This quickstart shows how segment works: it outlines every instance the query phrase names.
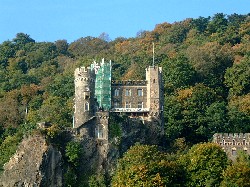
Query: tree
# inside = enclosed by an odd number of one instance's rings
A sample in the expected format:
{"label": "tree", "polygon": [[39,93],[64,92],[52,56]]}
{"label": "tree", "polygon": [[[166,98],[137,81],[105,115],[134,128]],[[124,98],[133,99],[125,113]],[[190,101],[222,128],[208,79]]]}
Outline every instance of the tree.
{"label": "tree", "polygon": [[230,127],[228,123],[227,108],[226,108],[227,106],[225,102],[214,102],[206,109],[205,114],[205,118],[207,125],[207,133],[206,133],[209,139],[210,138],[214,135],[213,134],[220,132],[231,132],[230,129]]}
{"label": "tree", "polygon": [[246,187],[250,186],[250,177],[249,179],[250,173],[250,159],[249,155],[245,154],[246,153],[241,153],[237,158],[235,162],[234,162],[229,166],[227,168],[223,174],[223,180],[221,184],[222,187],[229,187],[227,186],[236,187]]}
{"label": "tree", "polygon": [[244,57],[239,64],[235,64],[231,67],[226,70],[225,77],[225,83],[227,87],[229,87],[229,97],[243,95],[249,93],[250,93],[250,57]]}
{"label": "tree", "polygon": [[201,143],[193,146],[188,152],[185,159],[184,157],[183,159],[184,163],[187,174],[188,179],[187,184],[187,186],[192,187],[201,187],[208,186],[206,187],[215,186],[219,186],[223,178],[222,175],[223,172],[226,168],[228,164],[227,154],[223,151],[219,145],[212,143]]}
{"label": "tree", "polygon": [[98,38],[107,42],[110,42],[111,40],[108,33],[104,32],[100,34]]}
{"label": "tree", "polygon": [[198,78],[205,84],[217,90],[215,91],[225,97],[227,96],[225,86],[223,83],[225,70],[233,64],[233,60],[232,56],[231,47],[228,45],[221,45],[217,42],[208,42],[203,45],[199,47],[200,46],[192,45],[194,46],[189,46],[186,52],[190,63],[192,64],[194,68],[197,72],[199,76]]}
{"label": "tree", "polygon": [[3,98],[0,98],[0,114],[1,112],[0,119],[0,124],[1,124],[5,127],[16,127],[21,123],[22,119],[21,111],[20,106],[19,99],[20,95],[18,91],[16,90],[12,90],[12,91],[5,94]]}
{"label": "tree", "polygon": [[0,46],[0,65],[3,65],[1,66],[6,67],[8,64],[8,59],[12,57],[14,57],[15,53],[15,45],[9,41],[7,41],[3,42]]}
{"label": "tree", "polygon": [[[236,100],[231,100],[228,105],[227,110],[228,108],[228,122],[229,132],[240,133],[238,132],[246,133],[250,131],[250,116],[246,111],[242,111],[241,107],[239,104],[239,99],[234,99]],[[249,101],[248,99],[246,103],[250,102]],[[249,107],[248,104],[247,107]]]}
{"label": "tree", "polygon": [[22,139],[23,134],[19,132],[11,136],[7,136],[4,140],[2,144],[0,144],[0,173],[3,168],[2,168],[5,163],[9,161],[10,157],[15,153],[19,144]]}
{"label": "tree", "polygon": [[35,43],[35,40],[30,37],[29,35],[22,33],[17,33],[16,36],[17,37],[13,39],[13,42],[19,46],[22,47],[26,44],[29,43]]}
{"label": "tree", "polygon": [[180,167],[176,161],[172,160],[168,160],[166,154],[162,153],[158,150],[157,146],[141,145],[135,145],[128,150],[119,161],[115,174],[112,179],[112,186],[117,187],[115,186],[123,187],[121,186],[127,187],[142,186],[180,186],[183,184],[183,180],[182,171]]}
{"label": "tree", "polygon": [[218,13],[214,15],[208,25],[207,30],[210,34],[217,32],[222,32],[226,29],[228,22],[227,18],[226,20],[226,15],[222,13]]}
{"label": "tree", "polygon": [[[164,114],[166,121],[166,131],[167,135],[170,139],[174,139],[178,138],[185,137],[188,142],[197,143],[197,142],[206,141],[212,136],[212,129],[215,130],[218,123],[214,121],[215,119],[209,118],[210,113],[214,107],[210,106],[215,102],[221,101],[219,97],[214,90],[201,84],[197,84],[193,87],[192,87],[176,91],[176,95],[166,97],[165,107]],[[220,108],[217,108],[221,113],[222,116],[224,111],[220,111]]]}
{"label": "tree", "polygon": [[68,160],[68,162],[72,164],[76,167],[79,165],[80,160],[82,153],[83,150],[82,149],[80,142],[70,141],[72,142],[69,142],[66,146],[66,151],[65,155],[67,156]]}
{"label": "tree", "polygon": [[71,126],[72,120],[72,115],[71,113],[72,109],[72,105],[69,105],[69,101],[57,96],[53,96],[51,95],[45,100],[44,100],[42,105],[38,112],[39,114],[40,119],[47,122],[52,122],[50,123],[58,125],[61,127]]}
{"label": "tree", "polygon": [[184,57],[177,57],[177,58],[165,61],[161,64],[163,68],[163,76],[165,83],[165,91],[168,92],[168,91],[172,92],[178,88],[185,88],[190,86],[194,84],[195,82],[196,72],[192,66],[192,65],[188,63],[188,60]]}
{"label": "tree", "polygon": [[202,17],[200,17],[196,19],[192,19],[191,24],[191,26],[197,30],[201,33],[203,33],[207,28],[210,18],[211,17],[206,18]]}
{"label": "tree", "polygon": [[58,52],[65,55],[67,54],[67,52],[69,44],[68,45],[67,40],[57,40],[55,43],[55,45],[57,49]]}

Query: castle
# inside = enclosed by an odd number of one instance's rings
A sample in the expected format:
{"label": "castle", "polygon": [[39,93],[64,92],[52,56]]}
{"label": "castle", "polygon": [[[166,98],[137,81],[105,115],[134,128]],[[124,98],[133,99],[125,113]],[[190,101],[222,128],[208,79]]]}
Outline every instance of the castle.
{"label": "castle", "polygon": [[[88,67],[81,67],[76,69],[74,73],[75,81],[74,117],[73,122],[73,128],[77,129],[78,133],[99,139],[108,140],[108,124],[109,114],[111,113],[125,114],[132,118],[137,118],[149,121],[156,120],[162,125],[163,113],[163,91],[162,68],[157,66],[149,66],[146,70],[146,80],[130,80],[122,81],[112,80],[112,73],[111,75],[112,66],[111,61],[106,64],[103,58],[100,64],[94,62]],[[96,121],[93,123],[90,121]]]}
{"label": "castle", "polygon": [[239,151],[242,151],[250,155],[250,133],[217,133],[213,135],[213,142],[216,143],[222,147],[222,148],[226,153],[230,159],[235,160]]}

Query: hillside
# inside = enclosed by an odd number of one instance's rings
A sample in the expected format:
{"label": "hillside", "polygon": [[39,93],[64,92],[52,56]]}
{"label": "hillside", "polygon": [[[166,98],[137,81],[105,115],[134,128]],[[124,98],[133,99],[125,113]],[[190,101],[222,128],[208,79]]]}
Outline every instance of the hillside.
{"label": "hillside", "polygon": [[164,110],[166,145],[170,148],[174,141],[179,138],[184,138],[187,144],[191,146],[198,143],[210,141],[214,133],[222,132],[241,133],[250,132],[250,15],[226,15],[219,13],[211,17],[194,19],[190,18],[173,24],[165,23],[157,24],[153,31],[142,31],[134,38],[117,38],[110,42],[105,35],[98,38],[89,36],[77,39],[73,42],[68,44],[66,40],[58,40],[54,42],[37,42],[27,34],[19,33],[10,41],[5,41],[0,46],[0,174],[3,166],[15,152],[20,141],[25,134],[31,134],[37,122],[50,121],[53,127],[51,133],[57,130],[62,130],[72,126],[74,87],[73,73],[75,68],[84,65],[89,65],[94,60],[99,61],[103,58],[113,61],[112,74],[115,80],[137,80],[144,79],[144,69],[152,63],[153,42],[155,47],[155,64],[163,67],[165,103]]}

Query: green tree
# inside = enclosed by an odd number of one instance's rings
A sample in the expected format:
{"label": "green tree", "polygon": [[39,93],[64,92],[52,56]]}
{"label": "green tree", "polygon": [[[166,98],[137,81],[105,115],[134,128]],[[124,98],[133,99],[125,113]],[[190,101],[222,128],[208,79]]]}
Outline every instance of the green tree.
{"label": "green tree", "polygon": [[89,182],[89,187],[106,187],[105,180],[104,176],[102,175],[98,176],[100,175],[92,175],[90,178],[88,184]]}
{"label": "green tree", "polygon": [[206,18],[202,17],[200,17],[196,19],[192,19],[191,24],[191,26],[197,30],[201,33],[203,33],[207,28],[210,18],[211,17]]}
{"label": "green tree", "polygon": [[210,34],[217,32],[223,32],[226,28],[228,24],[228,20],[226,19],[226,15],[222,13],[218,13],[214,15],[208,25],[207,30]]}
{"label": "green tree", "polygon": [[72,120],[72,114],[71,116],[72,109],[72,105],[70,105],[70,101],[60,97],[51,95],[45,100],[44,100],[42,105],[40,109],[39,108],[39,113],[40,119],[47,122],[51,122],[52,124],[56,124],[60,126],[60,127],[64,126],[71,126]]}
{"label": "green tree", "polygon": [[192,66],[188,63],[188,59],[187,59],[184,57],[179,57],[179,58],[168,60],[165,61],[161,64],[163,68],[163,76],[165,83],[165,91],[168,92],[168,91],[172,92],[178,88],[185,88],[190,86],[194,84],[195,82],[196,72]]}
{"label": "green tree", "polygon": [[233,60],[232,55],[231,48],[228,44],[226,45],[221,45],[217,42],[208,42],[201,46],[194,45],[196,46],[189,46],[187,50],[186,51],[189,61],[197,72],[199,76],[197,77],[200,83],[201,80],[204,84],[205,84],[215,89],[217,93],[221,95],[226,98],[227,96],[227,91],[224,84],[224,78],[225,70],[233,64]]}
{"label": "green tree", "polygon": [[16,36],[17,37],[13,39],[13,42],[21,47],[28,43],[35,43],[35,40],[30,37],[29,35],[22,33],[17,33]]}
{"label": "green tree", "polygon": [[229,166],[227,168],[223,174],[223,180],[221,184],[222,187],[229,187],[227,186],[234,187],[246,187],[250,186],[250,177],[249,179],[250,173],[250,159],[249,155],[245,154],[246,153],[241,153],[237,158],[235,162],[234,162]]}
{"label": "green tree", "polygon": [[219,122],[215,122],[216,118],[211,118],[212,112],[220,112],[221,114],[219,114],[218,118],[222,119],[221,115],[223,116],[223,108],[217,108],[218,111],[214,111],[215,109],[215,104],[213,107],[212,103],[220,101],[220,97],[216,93],[214,90],[201,84],[196,84],[195,86],[177,91],[176,95],[166,97],[164,114],[166,121],[165,129],[168,137],[172,140],[178,138],[185,137],[188,142],[195,143],[203,141],[207,141],[212,135],[212,129],[216,131],[216,127]]}
{"label": "green tree", "polygon": [[223,176],[222,175],[228,164],[227,154],[223,151],[219,145],[212,143],[201,143],[193,146],[188,152],[184,159],[183,159],[187,174],[188,179],[187,184],[187,186],[192,187],[202,187],[219,186],[223,178]]}
{"label": "green tree", "polygon": [[56,48],[59,53],[62,54],[66,55],[67,53],[68,48],[69,44],[68,44],[67,40],[57,40],[55,43]]}
{"label": "green tree", "polygon": [[181,186],[183,183],[183,175],[182,171],[180,167],[176,161],[167,159],[166,154],[162,153],[158,150],[157,146],[141,145],[135,145],[129,149],[119,161],[116,171],[112,179],[112,186],[116,187],[117,186],[122,187],[122,186],[126,187],[143,186],[147,187],[152,186]]}
{"label": "green tree", "polygon": [[16,49],[15,45],[11,42],[10,41],[7,41],[3,42],[0,46],[0,65],[4,67],[6,67],[8,64],[8,59],[12,57],[14,57],[15,53],[15,49]]}
{"label": "green tree", "polygon": [[225,77],[225,83],[227,87],[229,87],[229,97],[243,95],[249,93],[250,93],[250,57],[245,57],[239,64],[235,64],[231,67],[226,70]]}
{"label": "green tree", "polygon": [[22,133],[18,132],[12,136],[7,136],[4,140],[0,146],[0,174],[3,169],[4,168],[2,168],[5,163],[9,161],[10,157],[15,153],[19,144],[22,139]]}
{"label": "green tree", "polygon": [[80,142],[73,141],[69,141],[71,142],[67,143],[66,148],[66,152],[65,154],[68,159],[68,162],[72,164],[76,167],[79,165],[80,159],[83,153],[83,150],[81,145]]}

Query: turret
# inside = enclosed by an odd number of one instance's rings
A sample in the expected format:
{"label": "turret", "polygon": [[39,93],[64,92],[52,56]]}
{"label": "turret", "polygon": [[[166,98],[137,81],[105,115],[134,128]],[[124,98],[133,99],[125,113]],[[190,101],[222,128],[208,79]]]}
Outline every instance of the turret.
{"label": "turret", "polygon": [[95,88],[95,72],[90,67],[86,68],[84,67],[80,67],[82,68],[77,68],[74,73],[75,81],[75,98],[74,103],[75,101],[74,109],[75,107],[74,115],[74,119],[73,128],[76,128],[80,126],[90,119],[92,117],[95,115],[95,97],[94,99],[95,93],[94,94]]}

